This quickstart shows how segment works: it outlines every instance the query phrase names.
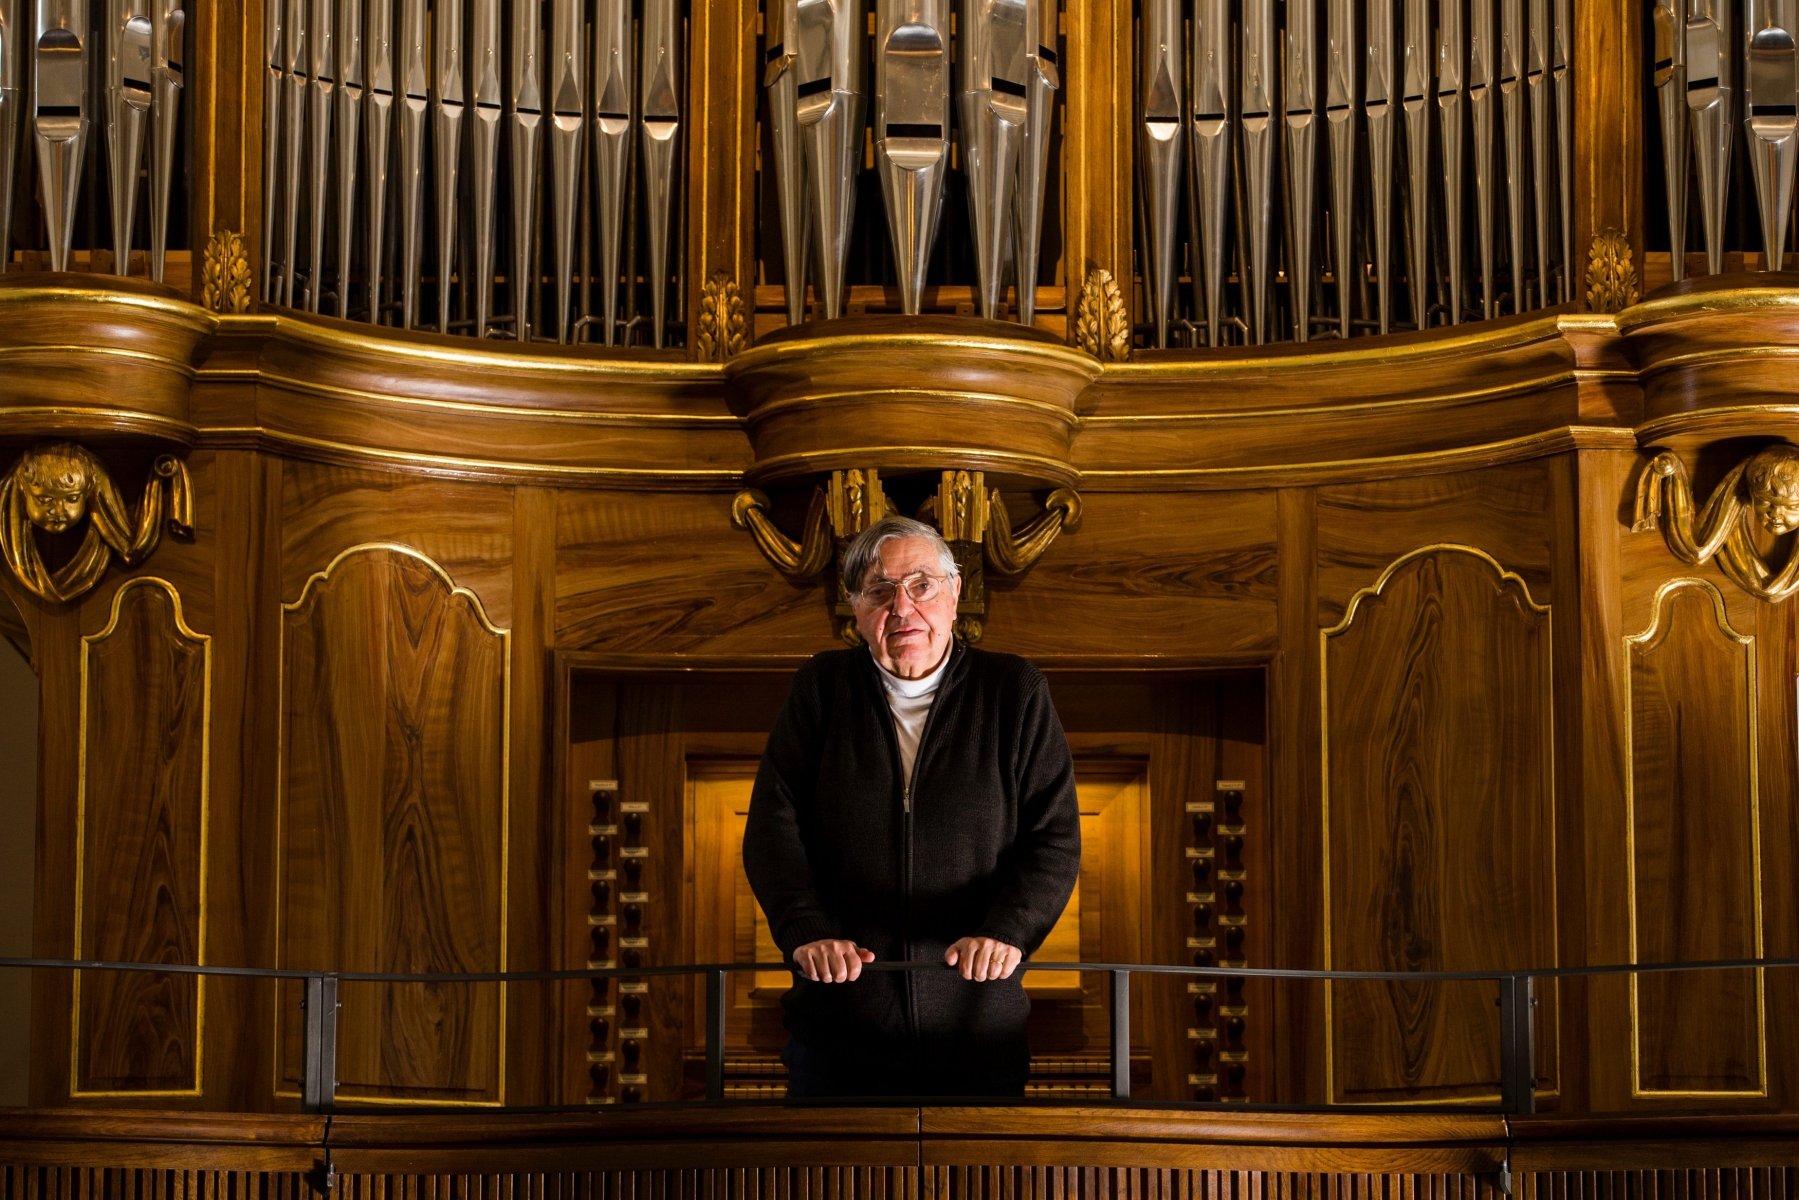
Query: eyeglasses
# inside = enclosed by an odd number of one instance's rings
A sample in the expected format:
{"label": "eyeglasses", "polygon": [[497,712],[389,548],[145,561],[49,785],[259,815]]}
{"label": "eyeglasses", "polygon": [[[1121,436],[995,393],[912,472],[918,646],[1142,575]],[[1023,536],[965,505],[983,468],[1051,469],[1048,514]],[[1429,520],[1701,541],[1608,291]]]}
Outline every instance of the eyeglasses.
{"label": "eyeglasses", "polygon": [[909,575],[898,581],[877,578],[869,581],[856,595],[859,600],[874,609],[889,606],[902,588],[913,604],[923,604],[935,598],[941,591],[946,581],[946,577],[920,571]]}

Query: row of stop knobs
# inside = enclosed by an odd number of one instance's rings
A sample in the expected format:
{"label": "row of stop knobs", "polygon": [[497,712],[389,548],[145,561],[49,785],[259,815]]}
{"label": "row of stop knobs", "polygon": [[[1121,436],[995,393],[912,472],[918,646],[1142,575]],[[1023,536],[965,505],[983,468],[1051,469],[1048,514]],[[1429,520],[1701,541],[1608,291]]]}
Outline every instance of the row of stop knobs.
{"label": "row of stop knobs", "polygon": [[[587,968],[596,970],[629,969],[646,965],[648,940],[645,926],[647,849],[643,839],[647,804],[621,803],[616,780],[597,780],[590,783],[592,810],[588,829],[592,853],[589,875],[591,903],[588,915]],[[647,981],[604,977],[591,980],[587,1011],[590,1040],[588,1049],[589,1103],[640,1103],[646,1096],[645,1045],[647,1038]]]}
{"label": "row of stop knobs", "polygon": [[[1191,877],[1187,896],[1193,923],[1186,942],[1195,967],[1247,967],[1245,944],[1247,919],[1243,904],[1245,879],[1243,810],[1244,782],[1217,781],[1214,798],[1187,803],[1191,837],[1186,851]],[[1246,1100],[1247,1048],[1244,1037],[1247,1011],[1243,976],[1208,976],[1188,984],[1193,1018],[1188,1030],[1192,1056],[1188,1078],[1194,1100]]]}

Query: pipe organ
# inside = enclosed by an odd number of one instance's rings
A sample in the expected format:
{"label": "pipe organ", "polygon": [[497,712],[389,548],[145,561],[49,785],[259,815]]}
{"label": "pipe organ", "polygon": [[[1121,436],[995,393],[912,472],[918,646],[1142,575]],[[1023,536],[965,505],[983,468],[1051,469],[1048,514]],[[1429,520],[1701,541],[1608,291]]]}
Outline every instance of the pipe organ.
{"label": "pipe organ", "polygon": [[684,295],[681,256],[686,7],[677,0],[603,0],[591,13],[577,0],[554,0],[544,5],[503,0],[269,0],[265,20],[263,300],[380,324],[489,338],[661,346],[671,343],[668,297]]}
{"label": "pipe organ", "polygon": [[[1571,14],[1567,0],[1329,0],[1321,5],[1196,0],[1187,18],[1176,0],[1146,0],[1139,26],[1137,77],[1144,330],[1156,346],[1249,344],[1438,326],[1563,303],[1574,297]],[[1275,153],[1275,113],[1287,119],[1281,153]],[[1182,199],[1189,210],[1185,245],[1179,235]],[[1184,139],[1172,122],[1177,111],[1189,129]],[[1175,284],[1182,277],[1191,282],[1190,301]],[[1277,40],[1284,50],[1284,69],[1272,57]],[[1495,245],[1497,219],[1510,236]],[[1472,194],[1475,221],[1463,219]]]}

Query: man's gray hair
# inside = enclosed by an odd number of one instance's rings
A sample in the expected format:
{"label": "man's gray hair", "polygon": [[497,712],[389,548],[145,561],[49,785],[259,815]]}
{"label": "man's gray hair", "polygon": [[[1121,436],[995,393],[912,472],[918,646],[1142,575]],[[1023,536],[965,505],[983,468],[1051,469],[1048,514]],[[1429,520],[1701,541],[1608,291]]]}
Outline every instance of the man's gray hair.
{"label": "man's gray hair", "polygon": [[861,590],[864,578],[870,568],[878,563],[880,548],[889,541],[915,537],[925,538],[933,544],[938,555],[941,572],[947,577],[959,576],[959,570],[952,551],[937,529],[923,522],[903,516],[889,516],[871,525],[851,540],[843,553],[841,571],[843,585],[846,592],[852,596]]}

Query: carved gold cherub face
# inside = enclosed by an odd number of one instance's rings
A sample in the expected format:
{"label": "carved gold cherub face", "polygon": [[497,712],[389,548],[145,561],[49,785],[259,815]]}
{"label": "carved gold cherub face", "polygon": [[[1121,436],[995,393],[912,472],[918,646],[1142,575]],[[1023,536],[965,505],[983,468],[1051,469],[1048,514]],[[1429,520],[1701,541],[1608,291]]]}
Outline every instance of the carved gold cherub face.
{"label": "carved gold cherub face", "polygon": [[22,459],[16,472],[24,498],[27,515],[33,525],[51,533],[64,533],[83,521],[93,484],[93,475],[88,454],[66,443],[35,448]]}
{"label": "carved gold cherub face", "polygon": [[1762,450],[1746,465],[1745,474],[1750,498],[1757,520],[1769,532],[1780,535],[1799,529],[1799,450],[1789,445],[1775,445]]}

